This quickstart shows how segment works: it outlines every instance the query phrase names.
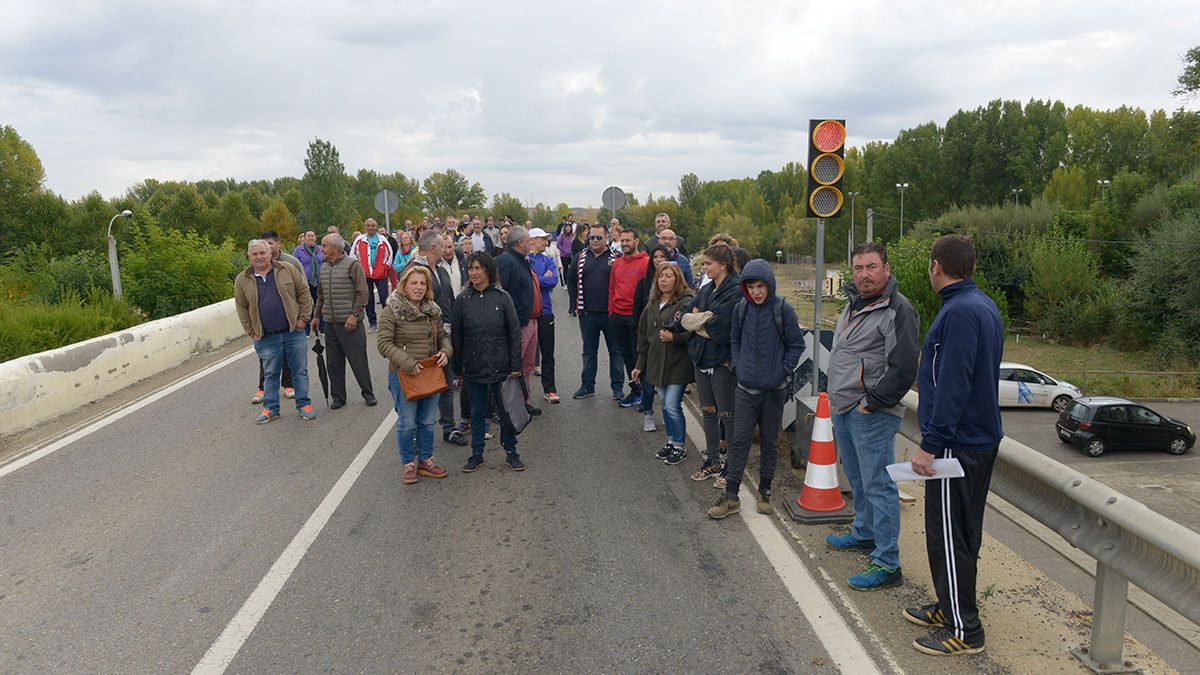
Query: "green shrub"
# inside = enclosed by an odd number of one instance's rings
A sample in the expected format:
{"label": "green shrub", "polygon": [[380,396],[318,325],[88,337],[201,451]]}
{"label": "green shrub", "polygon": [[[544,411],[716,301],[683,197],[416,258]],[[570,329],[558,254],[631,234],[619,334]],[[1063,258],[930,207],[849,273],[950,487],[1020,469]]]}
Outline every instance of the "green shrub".
{"label": "green shrub", "polygon": [[226,239],[221,245],[214,245],[205,237],[192,232],[183,233],[166,231],[154,224],[138,230],[128,251],[122,253],[122,280],[128,300],[152,318],[168,317],[232,297],[232,277],[239,268],[234,266],[235,255],[232,241]]}
{"label": "green shrub", "polygon": [[91,294],[85,304],[74,291],[66,291],[57,303],[34,302],[22,303],[8,303],[0,305],[0,362],[26,355],[57,348],[124,329],[142,322],[143,318],[127,304],[112,297],[111,293],[96,291]]}
{"label": "green shrub", "polygon": [[[932,240],[907,239],[888,245],[888,256],[892,274],[896,277],[898,289],[911,301],[919,315],[920,325],[920,336],[922,341],[942,305],[940,296],[933,291],[928,278],[929,256]],[[1005,325],[1009,322],[1007,299],[1002,291],[990,284],[985,275],[977,269],[974,279],[979,288],[995,302]]]}
{"label": "green shrub", "polygon": [[1120,286],[1121,292],[1117,302],[1118,318],[1115,333],[1121,345],[1134,348],[1153,348],[1162,355],[1194,361],[1200,360],[1200,265],[1200,212],[1193,212],[1182,217],[1173,217],[1153,232],[1150,239],[1138,248],[1132,265],[1134,273]]}
{"label": "green shrub", "polygon": [[1061,231],[1052,230],[1043,238],[1030,238],[1026,243],[1030,268],[1029,277],[1023,287],[1025,299],[1025,315],[1039,331],[1057,340],[1072,343],[1094,341],[1108,334],[1114,302],[1114,294],[1109,285],[1101,281],[1097,258],[1082,240],[1069,238]]}

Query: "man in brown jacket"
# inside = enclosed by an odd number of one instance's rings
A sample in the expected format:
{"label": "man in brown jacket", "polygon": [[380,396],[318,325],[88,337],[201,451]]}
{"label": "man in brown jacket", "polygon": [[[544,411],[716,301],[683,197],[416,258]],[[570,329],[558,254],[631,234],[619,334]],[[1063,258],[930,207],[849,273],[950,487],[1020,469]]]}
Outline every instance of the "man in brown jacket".
{"label": "man in brown jacket", "polygon": [[264,424],[280,416],[279,405],[279,391],[280,373],[285,352],[293,379],[297,409],[303,419],[310,420],[316,417],[308,396],[307,343],[303,330],[312,315],[313,306],[304,275],[290,264],[272,260],[270,244],[261,239],[254,239],[248,243],[248,255],[252,264],[234,279],[234,298],[239,318],[247,335],[254,341],[254,346],[264,367],[264,407],[257,420],[257,424]]}
{"label": "man in brown jacket", "polygon": [[346,402],[345,364],[348,359],[367,406],[376,406],[366,352],[366,331],[361,325],[368,296],[367,281],[361,266],[343,253],[344,240],[337,233],[324,236],[321,246],[325,260],[320,268],[315,312],[310,326],[316,332],[321,318],[325,320],[324,334],[326,341],[331,400],[330,409],[342,408]]}

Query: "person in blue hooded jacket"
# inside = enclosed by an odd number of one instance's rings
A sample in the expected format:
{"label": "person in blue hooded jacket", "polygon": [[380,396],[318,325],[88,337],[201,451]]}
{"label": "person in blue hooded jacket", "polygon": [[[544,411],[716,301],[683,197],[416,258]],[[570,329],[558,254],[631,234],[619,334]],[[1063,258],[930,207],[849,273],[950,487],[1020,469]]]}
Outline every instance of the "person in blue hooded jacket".
{"label": "person in blue hooded jacket", "polygon": [[767,515],[775,510],[770,502],[770,491],[777,462],[778,439],[782,423],[783,409],[789,398],[789,381],[804,350],[804,331],[800,328],[795,311],[786,300],[776,294],[776,282],[770,263],[760,258],[747,263],[740,274],[740,289],[743,297],[735,308],[730,328],[730,348],[732,368],[737,379],[734,408],[734,422],[725,472],[725,490],[715,506],[708,510],[709,517],[719,519],[740,511],[739,490],[756,427],[760,437],[760,471],[757,510]]}

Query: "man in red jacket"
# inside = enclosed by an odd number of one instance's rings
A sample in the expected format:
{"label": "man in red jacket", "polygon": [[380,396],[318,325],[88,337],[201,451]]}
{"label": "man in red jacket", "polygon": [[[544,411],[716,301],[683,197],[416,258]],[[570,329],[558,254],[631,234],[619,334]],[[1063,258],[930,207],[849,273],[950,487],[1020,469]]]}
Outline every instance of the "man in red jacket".
{"label": "man in red jacket", "polygon": [[362,266],[367,279],[368,295],[366,310],[369,326],[369,332],[375,332],[378,321],[375,306],[377,293],[381,305],[385,306],[388,293],[388,283],[394,251],[391,247],[387,238],[379,234],[376,221],[369,217],[365,222],[366,233],[357,237],[351,246],[351,254]]}
{"label": "man in red jacket", "polygon": [[[638,233],[633,227],[622,231],[619,238],[622,256],[612,262],[609,284],[609,325],[621,353],[627,376],[632,372],[637,360],[637,327],[639,318],[633,315],[634,296],[637,285],[647,272],[648,258],[647,253],[638,251]],[[640,383],[630,380],[630,394],[618,402],[621,407],[631,407],[639,405],[642,399]]]}

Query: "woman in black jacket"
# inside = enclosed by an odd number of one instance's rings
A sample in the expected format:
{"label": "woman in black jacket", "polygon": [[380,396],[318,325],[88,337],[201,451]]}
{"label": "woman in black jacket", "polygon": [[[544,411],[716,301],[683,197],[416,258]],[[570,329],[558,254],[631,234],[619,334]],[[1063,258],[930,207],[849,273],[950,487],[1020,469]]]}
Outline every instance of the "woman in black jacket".
{"label": "woman in black jacket", "polygon": [[724,488],[723,467],[720,454],[722,427],[726,429],[726,436],[732,436],[736,378],[730,367],[731,349],[730,331],[734,306],[742,298],[739,275],[736,271],[732,249],[723,243],[706,248],[702,256],[702,267],[710,281],[701,288],[688,311],[693,314],[711,312],[711,316],[701,325],[694,325],[685,317],[684,327],[692,331],[688,338],[688,351],[695,368],[697,391],[703,413],[703,424],[706,447],[705,462],[701,469],[691,475],[693,480],[698,481],[714,478],[714,487]]}
{"label": "woman in black jacket", "polygon": [[[451,314],[452,368],[462,379],[471,403],[471,455],[463,468],[463,472],[474,472],[483,462],[486,404],[490,394],[497,403],[497,411],[506,416],[501,405],[500,385],[509,377],[521,377],[520,343],[521,329],[511,297],[497,286],[497,269],[493,258],[486,253],[474,252],[467,259],[468,286],[454,302]],[[507,456],[506,461],[512,469],[519,471],[525,468],[517,453],[517,439],[509,430],[511,423],[501,423],[501,442]]]}

